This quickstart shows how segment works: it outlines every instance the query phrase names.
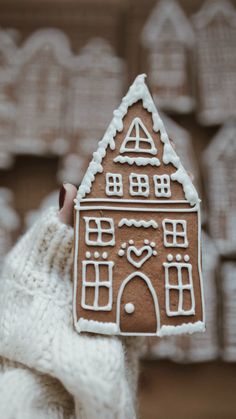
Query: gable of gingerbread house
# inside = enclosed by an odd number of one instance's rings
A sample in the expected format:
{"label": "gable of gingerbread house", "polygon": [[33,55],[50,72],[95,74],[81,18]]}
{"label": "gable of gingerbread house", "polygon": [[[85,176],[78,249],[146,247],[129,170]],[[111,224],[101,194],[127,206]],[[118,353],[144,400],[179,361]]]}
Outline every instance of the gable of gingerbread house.
{"label": "gable of gingerbread house", "polygon": [[215,23],[225,23],[234,27],[236,22],[236,15],[235,10],[231,2],[227,0],[216,0],[214,1],[210,0],[206,0],[203,4],[201,8],[192,18],[194,25],[198,30],[202,30],[207,28]]}
{"label": "gable of gingerbread house", "polygon": [[162,0],[157,3],[152,12],[147,22],[144,27],[142,34],[142,43],[146,48],[155,50],[156,46],[160,43],[165,42],[175,42],[177,41],[186,46],[191,47],[194,41],[194,34],[190,23],[178,3],[172,0]]}
{"label": "gable of gingerbread house", "polygon": [[170,142],[163,123],[157,111],[150,93],[145,82],[145,75],[141,75],[136,78],[118,109],[114,111],[114,116],[103,138],[99,143],[97,151],[93,154],[93,158],[79,188],[77,196],[77,203],[84,199],[117,200],[162,200],[166,202],[177,202],[181,201],[192,206],[198,204],[198,195],[188,175],[182,165]]}

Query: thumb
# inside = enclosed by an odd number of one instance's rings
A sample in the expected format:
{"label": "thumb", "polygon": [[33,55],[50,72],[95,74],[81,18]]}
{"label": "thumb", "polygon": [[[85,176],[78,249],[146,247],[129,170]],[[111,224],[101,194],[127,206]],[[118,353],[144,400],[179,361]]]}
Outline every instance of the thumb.
{"label": "thumb", "polygon": [[77,193],[77,189],[74,185],[67,183],[68,184],[63,184],[60,190],[59,199],[59,218],[62,223],[73,226],[73,221],[74,201]]}

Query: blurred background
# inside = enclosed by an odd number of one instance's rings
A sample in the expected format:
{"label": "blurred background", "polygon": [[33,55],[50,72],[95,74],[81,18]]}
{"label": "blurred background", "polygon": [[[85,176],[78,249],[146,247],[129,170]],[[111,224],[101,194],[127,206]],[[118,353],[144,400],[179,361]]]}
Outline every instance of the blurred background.
{"label": "blurred background", "polygon": [[181,157],[186,168],[192,172],[203,203],[203,267],[206,300],[207,330],[205,334],[149,340],[142,360],[139,396],[141,419],[236,419],[235,389],[236,383],[236,121],[236,1],[198,0],[21,0],[0,0],[0,253],[0,268],[4,256],[17,239],[34,221],[42,210],[58,202],[58,189],[64,181],[79,185],[92,154],[112,117],[112,112],[119,104],[129,85],[138,73],[147,72],[147,80],[170,137],[175,141],[177,152]]}

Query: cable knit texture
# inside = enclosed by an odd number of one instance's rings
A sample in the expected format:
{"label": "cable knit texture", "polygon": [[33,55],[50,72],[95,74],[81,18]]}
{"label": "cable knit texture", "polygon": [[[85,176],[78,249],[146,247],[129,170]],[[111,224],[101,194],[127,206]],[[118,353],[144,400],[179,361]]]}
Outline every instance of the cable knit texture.
{"label": "cable knit texture", "polygon": [[118,338],[92,335],[79,335],[74,331],[72,317],[72,256],[73,229],[63,224],[59,221],[56,209],[50,209],[15,246],[6,259],[0,284],[0,353],[1,357],[0,378],[0,418],[7,419],[135,419],[135,399],[140,341],[135,338],[122,340]]}

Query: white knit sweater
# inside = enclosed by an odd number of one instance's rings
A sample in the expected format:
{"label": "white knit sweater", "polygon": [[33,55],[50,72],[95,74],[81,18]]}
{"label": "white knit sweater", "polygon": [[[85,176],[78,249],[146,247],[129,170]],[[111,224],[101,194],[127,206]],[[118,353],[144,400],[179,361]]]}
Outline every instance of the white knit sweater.
{"label": "white knit sweater", "polygon": [[15,246],[6,259],[0,286],[0,353],[1,357],[0,376],[0,419],[131,419],[135,418],[135,402],[139,341],[134,338],[125,341],[117,338],[91,335],[79,335],[74,331],[72,319],[72,285],[71,278],[73,229],[61,223],[58,218],[56,209],[50,209]]}

